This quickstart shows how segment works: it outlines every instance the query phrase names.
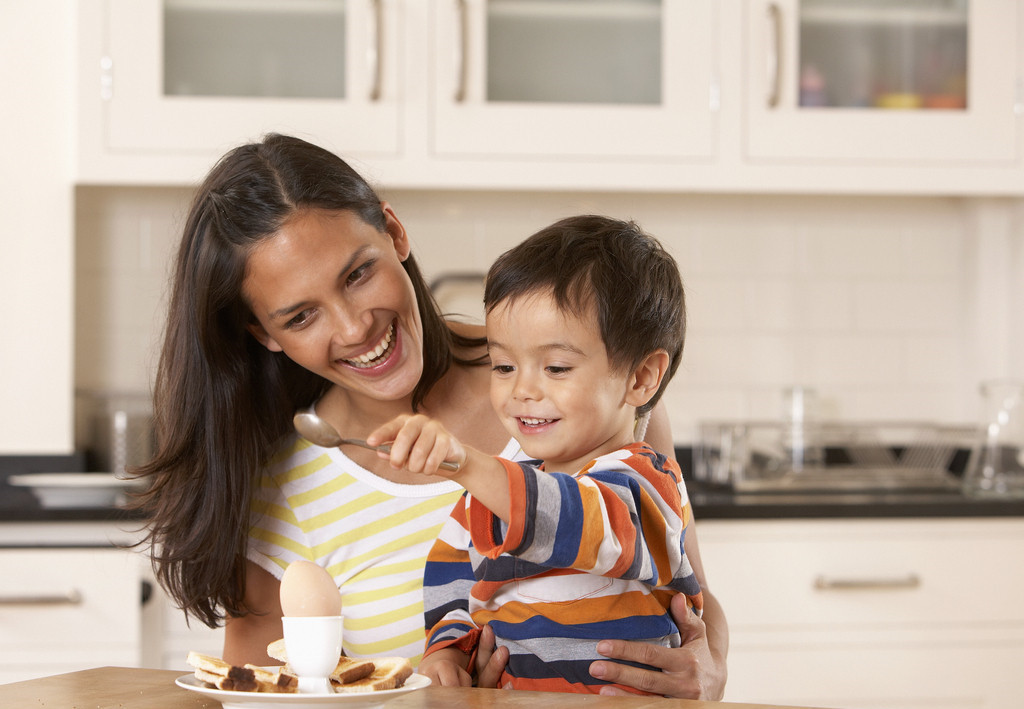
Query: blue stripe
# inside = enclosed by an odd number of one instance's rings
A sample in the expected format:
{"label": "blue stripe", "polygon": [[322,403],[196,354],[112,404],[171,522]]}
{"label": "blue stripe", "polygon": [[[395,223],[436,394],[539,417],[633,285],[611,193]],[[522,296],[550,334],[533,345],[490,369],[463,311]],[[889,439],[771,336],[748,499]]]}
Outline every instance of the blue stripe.
{"label": "blue stripe", "polygon": [[665,637],[679,632],[668,614],[653,616],[635,616],[612,620],[598,620],[591,623],[577,624],[562,624],[541,616],[534,616],[520,623],[492,620],[490,624],[498,637],[506,638],[512,641],[546,637],[557,638],[572,638],[598,640],[610,638],[639,640]]}
{"label": "blue stripe", "polygon": [[544,563],[555,568],[571,568],[578,555],[583,526],[583,505],[578,481],[568,474],[560,473],[549,473],[556,484],[560,502],[560,508],[551,556]]}

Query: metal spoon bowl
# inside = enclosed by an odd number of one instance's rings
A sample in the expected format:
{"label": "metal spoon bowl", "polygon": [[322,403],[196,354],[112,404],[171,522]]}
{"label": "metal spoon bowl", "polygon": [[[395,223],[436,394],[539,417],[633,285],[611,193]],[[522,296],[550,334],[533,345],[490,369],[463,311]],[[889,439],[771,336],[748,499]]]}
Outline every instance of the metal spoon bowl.
{"label": "metal spoon bowl", "polygon": [[[344,438],[327,422],[311,410],[296,412],[293,418],[293,425],[296,430],[303,438],[321,447],[339,447],[343,445],[353,445],[372,450],[389,453],[391,448],[390,444],[375,446],[368,444],[365,440],[352,438]],[[445,461],[439,465],[440,468],[451,471],[458,471],[461,466],[457,463]]]}

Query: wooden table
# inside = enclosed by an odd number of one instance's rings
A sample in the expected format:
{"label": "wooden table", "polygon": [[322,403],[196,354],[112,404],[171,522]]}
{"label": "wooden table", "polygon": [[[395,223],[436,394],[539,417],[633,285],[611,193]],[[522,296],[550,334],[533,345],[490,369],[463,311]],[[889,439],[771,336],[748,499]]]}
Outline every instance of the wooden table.
{"label": "wooden table", "polygon": [[[174,680],[186,673],[179,671],[105,667],[14,683],[0,685],[0,706],[4,709],[221,709],[218,702],[176,686]],[[655,697],[617,697],[461,688],[431,688],[398,696],[388,702],[385,709],[533,709],[540,706],[576,709],[773,709],[767,705],[733,704],[685,700],[671,700]]]}

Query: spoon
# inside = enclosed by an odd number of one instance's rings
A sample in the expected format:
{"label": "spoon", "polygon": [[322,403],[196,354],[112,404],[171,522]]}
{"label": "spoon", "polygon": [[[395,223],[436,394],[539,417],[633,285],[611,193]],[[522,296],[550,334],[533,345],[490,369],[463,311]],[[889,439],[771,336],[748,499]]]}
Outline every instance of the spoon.
{"label": "spoon", "polygon": [[[390,444],[375,446],[368,444],[365,440],[352,438],[344,438],[327,422],[311,410],[296,412],[293,418],[293,424],[296,430],[303,438],[321,447],[338,447],[342,445],[353,445],[372,450],[389,453],[391,448]],[[461,468],[459,463],[444,461],[438,467],[451,471],[457,471]]]}

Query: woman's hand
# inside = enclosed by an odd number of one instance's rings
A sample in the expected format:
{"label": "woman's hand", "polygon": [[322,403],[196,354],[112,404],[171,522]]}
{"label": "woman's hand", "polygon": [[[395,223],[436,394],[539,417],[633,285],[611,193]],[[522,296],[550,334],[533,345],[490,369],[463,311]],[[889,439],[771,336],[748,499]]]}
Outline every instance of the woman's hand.
{"label": "woman's hand", "polygon": [[472,686],[472,677],[465,668],[469,662],[469,658],[464,652],[453,647],[447,647],[432,653],[422,660],[416,671],[429,678],[434,685],[447,687]]}
{"label": "woman's hand", "polygon": [[509,650],[504,647],[496,647],[494,632],[488,624],[482,628],[476,656],[477,687],[486,688],[497,688],[501,677],[509,658]]}
{"label": "woman's hand", "polygon": [[[617,640],[607,640],[599,642],[596,649],[603,655],[613,659],[637,662],[660,668],[660,672],[607,661],[595,661],[590,668],[591,676],[654,694],[676,698],[720,700],[724,692],[726,673],[724,662],[716,662],[710,650],[704,622],[690,610],[682,593],[672,598],[671,613],[681,633],[682,645],[678,648],[667,648],[646,643]],[[608,686],[601,689],[601,694],[618,695],[628,693],[617,688]]]}

